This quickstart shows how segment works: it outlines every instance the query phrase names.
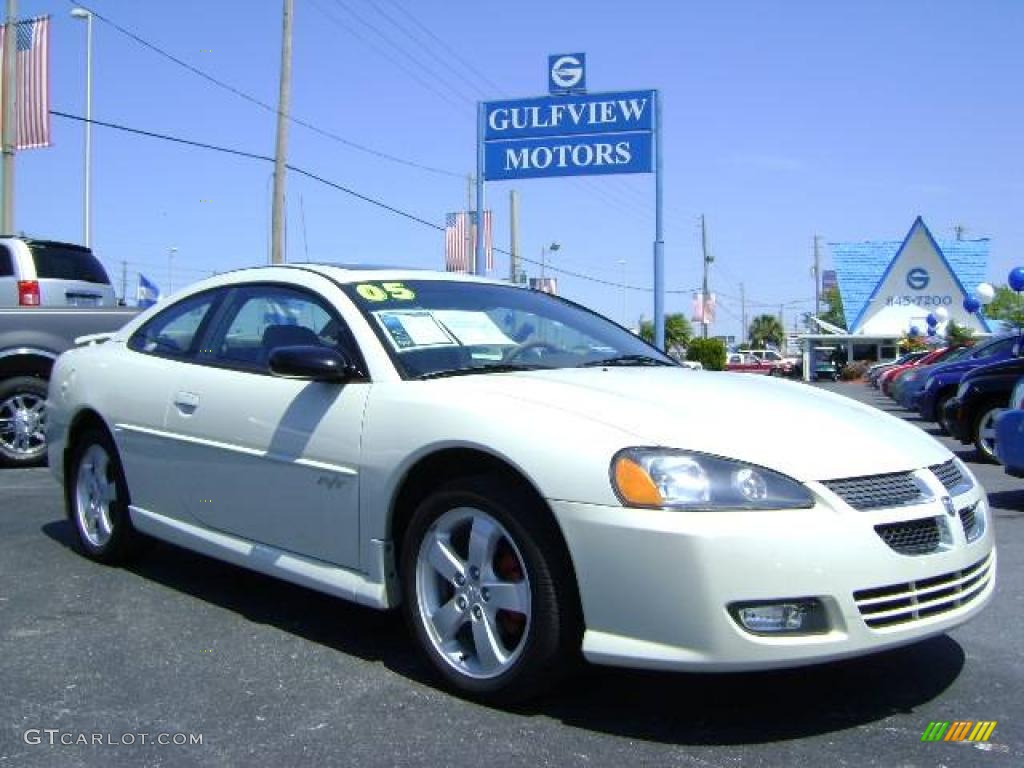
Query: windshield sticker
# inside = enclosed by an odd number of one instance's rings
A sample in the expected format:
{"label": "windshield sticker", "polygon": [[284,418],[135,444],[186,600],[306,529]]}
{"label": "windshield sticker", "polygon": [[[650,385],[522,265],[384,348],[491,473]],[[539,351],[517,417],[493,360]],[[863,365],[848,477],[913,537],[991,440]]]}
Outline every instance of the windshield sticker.
{"label": "windshield sticker", "polygon": [[459,341],[463,346],[511,346],[517,344],[499,328],[488,314],[478,311],[456,310],[436,310],[433,314],[434,318],[445,327],[447,331]]}
{"label": "windshield sticker", "polygon": [[368,301],[378,303],[390,300],[409,301],[416,299],[416,293],[400,282],[385,282],[380,284],[367,283],[356,285],[356,291],[359,296]]}
{"label": "windshield sticker", "polygon": [[400,351],[429,347],[452,346],[458,344],[437,321],[430,311],[380,311],[373,314],[387,333],[394,346]]}

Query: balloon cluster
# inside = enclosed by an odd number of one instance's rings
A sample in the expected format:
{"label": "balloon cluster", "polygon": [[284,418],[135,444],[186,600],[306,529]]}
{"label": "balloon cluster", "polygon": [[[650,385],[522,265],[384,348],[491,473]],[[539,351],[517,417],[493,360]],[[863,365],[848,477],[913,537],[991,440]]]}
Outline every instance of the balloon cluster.
{"label": "balloon cluster", "polygon": [[[968,313],[973,314],[978,312],[982,306],[990,303],[995,297],[995,289],[991,284],[982,282],[975,288],[975,296],[969,296],[964,299],[963,303],[963,307]],[[1024,270],[1020,270],[1018,277],[1021,287],[1024,288]],[[1011,281],[1014,273],[1018,272],[1019,268],[1011,272]]]}

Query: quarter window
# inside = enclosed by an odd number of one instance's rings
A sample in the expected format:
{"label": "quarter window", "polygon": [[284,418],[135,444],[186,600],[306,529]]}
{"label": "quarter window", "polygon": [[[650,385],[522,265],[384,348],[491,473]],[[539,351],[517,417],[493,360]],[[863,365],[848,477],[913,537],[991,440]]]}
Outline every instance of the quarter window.
{"label": "quarter window", "polygon": [[175,304],[158,314],[131,337],[128,344],[129,348],[144,353],[175,358],[184,358],[193,355],[199,339],[199,332],[210,313],[219,293],[207,292],[190,298]]}
{"label": "quarter window", "polygon": [[10,252],[6,246],[0,246],[0,277],[9,277],[13,276],[13,265]]}

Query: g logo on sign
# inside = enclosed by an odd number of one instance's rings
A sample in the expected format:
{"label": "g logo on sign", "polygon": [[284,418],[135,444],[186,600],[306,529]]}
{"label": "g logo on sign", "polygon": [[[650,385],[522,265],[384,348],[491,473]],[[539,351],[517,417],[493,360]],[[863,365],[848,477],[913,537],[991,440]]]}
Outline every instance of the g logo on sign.
{"label": "g logo on sign", "polygon": [[906,282],[909,287],[914,290],[923,290],[928,286],[930,279],[928,272],[924,268],[916,267],[908,271],[906,278]]}
{"label": "g logo on sign", "polygon": [[570,90],[582,90],[585,86],[585,54],[580,53],[549,56],[549,91],[553,93],[564,92]]}

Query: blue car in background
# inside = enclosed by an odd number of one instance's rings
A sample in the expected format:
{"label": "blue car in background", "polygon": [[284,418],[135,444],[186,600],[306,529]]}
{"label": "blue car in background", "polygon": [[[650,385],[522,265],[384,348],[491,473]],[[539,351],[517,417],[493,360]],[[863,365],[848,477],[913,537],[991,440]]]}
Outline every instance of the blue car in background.
{"label": "blue car in background", "polygon": [[1024,379],[1020,380],[1011,394],[1007,410],[997,417],[995,424],[996,432],[996,457],[1003,465],[1007,474],[1017,477],[1024,477]]}
{"label": "blue car in background", "polygon": [[928,365],[914,367],[905,371],[891,387],[893,398],[903,407],[912,411],[917,411],[919,399],[925,383],[935,366],[962,359],[972,351],[973,347],[960,347],[955,349],[950,349],[937,361]]}
{"label": "blue car in background", "polygon": [[[936,365],[929,373],[921,390],[918,401],[918,413],[924,421],[939,421],[946,402],[955,395],[961,379],[965,373],[978,367],[1012,357],[1017,355],[1020,337],[1015,334],[999,336],[977,344],[962,357],[954,361]],[[947,425],[940,421],[940,425],[948,432]]]}

